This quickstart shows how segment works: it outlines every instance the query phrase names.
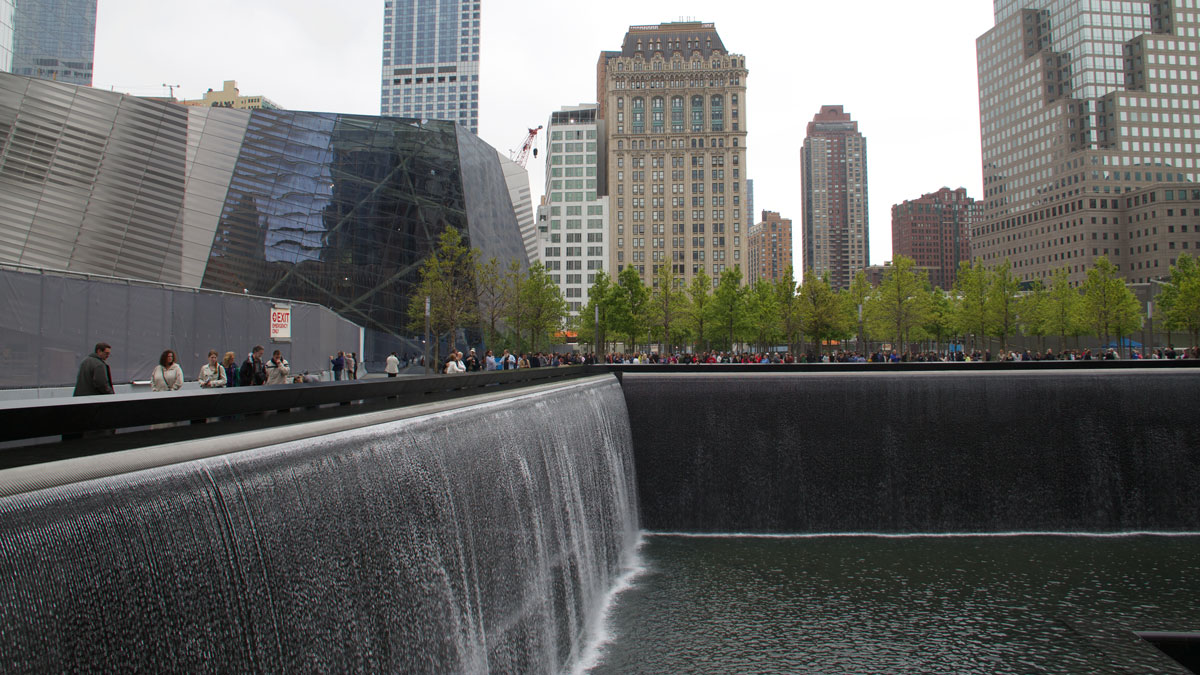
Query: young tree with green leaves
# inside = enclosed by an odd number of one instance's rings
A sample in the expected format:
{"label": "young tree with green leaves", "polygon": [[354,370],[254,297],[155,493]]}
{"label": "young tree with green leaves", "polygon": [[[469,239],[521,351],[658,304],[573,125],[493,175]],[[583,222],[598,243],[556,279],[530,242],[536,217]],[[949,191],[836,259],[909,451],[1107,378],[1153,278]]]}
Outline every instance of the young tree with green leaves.
{"label": "young tree with green leaves", "polygon": [[646,333],[646,312],[649,300],[649,292],[635,267],[628,265],[618,274],[617,283],[611,288],[611,318],[614,331],[628,338],[625,349],[630,352],[637,350],[637,339]]}
{"label": "young tree with green leaves", "polygon": [[948,294],[940,288],[931,288],[929,299],[929,312],[926,321],[923,326],[924,331],[935,340],[935,349],[940,351],[942,342],[948,342],[954,332],[955,324],[955,310],[954,305]]}
{"label": "young tree with green leaves", "polygon": [[1109,261],[1106,256],[1100,256],[1088,271],[1082,288],[1083,292],[1082,315],[1086,324],[1093,330],[1093,334],[1103,339],[1103,344],[1108,345],[1112,335],[1123,336],[1136,331],[1140,311],[1135,297],[1119,274],[1116,266]]}
{"label": "young tree with green leaves", "polygon": [[1041,281],[1037,280],[1032,285],[1031,290],[1018,300],[1017,309],[1018,324],[1023,335],[1038,337],[1038,353],[1045,352],[1045,336],[1050,332],[1050,308],[1049,291]]}
{"label": "young tree with green leaves", "polygon": [[494,256],[484,263],[477,256],[475,274],[475,287],[477,295],[478,314],[486,344],[492,346],[499,341],[499,324],[505,313],[505,306],[508,300],[504,285],[504,275],[499,261]]}
{"label": "young tree with green leaves", "polygon": [[681,280],[675,273],[672,266],[667,263],[659,266],[647,308],[649,321],[655,332],[661,339],[663,354],[672,352],[672,334],[679,338],[679,326],[682,322],[686,311],[687,296],[682,287]]}
{"label": "young tree with green leaves", "polygon": [[1164,284],[1158,297],[1158,306],[1167,326],[1172,329],[1188,333],[1192,347],[1200,346],[1200,261],[1186,253],[1179,256],[1175,264],[1171,266],[1169,281]]}
{"label": "young tree with green leaves", "polygon": [[836,337],[844,324],[844,318],[842,302],[830,284],[827,275],[819,278],[810,270],[805,273],[799,291],[799,299],[802,334],[807,336],[814,344],[818,355],[822,350],[823,341]]}
{"label": "young tree with green leaves", "polygon": [[787,345],[788,351],[794,355],[798,354],[799,345],[802,341],[802,319],[800,311],[800,300],[797,294],[797,287],[792,266],[789,265],[782,276],[773,283],[773,290],[779,314],[779,328],[782,338]]}
{"label": "young tree with green leaves", "polygon": [[1082,297],[1076,288],[1072,287],[1069,278],[1069,271],[1065,268],[1060,268],[1055,271],[1047,297],[1046,302],[1047,330],[1049,334],[1057,334],[1059,338],[1059,348],[1060,352],[1066,349],[1066,337],[1069,335],[1077,338],[1083,332],[1081,320]]}
{"label": "young tree with green leaves", "polygon": [[925,272],[918,273],[913,260],[904,256],[896,256],[880,284],[868,300],[868,315],[872,333],[894,339],[896,351],[906,351],[909,341],[915,337],[913,333],[928,321],[929,285]]}
{"label": "young tree with green leaves", "polygon": [[711,309],[712,301],[712,279],[701,269],[694,277],[687,290],[689,302],[689,310],[687,314],[687,324],[694,341],[694,347],[698,349],[701,342],[707,350],[709,334],[706,330],[711,332],[711,326],[706,326]]}
{"label": "young tree with green leaves", "polygon": [[991,282],[988,288],[986,305],[987,323],[991,329],[990,333],[1001,340],[1001,359],[1008,350],[1008,338],[1016,333],[1018,324],[1017,313],[1017,295],[1019,291],[1020,282],[1012,272],[1010,262],[1007,258],[991,272]]}
{"label": "young tree with green leaves", "polygon": [[437,248],[423,263],[420,269],[420,282],[410,298],[409,315],[411,331],[425,332],[425,301],[428,296],[430,303],[430,324],[433,334],[434,364],[440,359],[440,336],[449,334],[449,349],[455,350],[458,328],[474,323],[476,316],[477,300],[474,287],[477,251],[467,248],[457,230],[448,226],[439,236]]}
{"label": "young tree with green leaves", "polygon": [[[611,277],[603,270],[597,270],[593,284],[588,290],[589,301],[583,308],[577,318],[576,324],[580,340],[593,345],[593,350],[598,354],[603,354],[608,350],[607,336],[611,329],[610,320],[610,308],[612,297],[611,290],[612,286]],[[597,322],[599,326],[599,334],[595,335]]]}
{"label": "young tree with green leaves", "polygon": [[529,332],[529,348],[535,350],[544,345],[550,344],[552,335],[562,329],[564,316],[567,312],[567,305],[558,286],[550,277],[541,261],[531,265],[520,287],[521,305],[524,313],[523,322]]}
{"label": "young tree with green leaves", "polygon": [[774,286],[768,280],[759,280],[746,290],[746,305],[747,321],[750,337],[756,346],[756,351],[766,351],[772,348],[778,341],[780,330],[780,307],[778,306]]}
{"label": "young tree with green leaves", "polygon": [[873,289],[868,280],[865,271],[858,269],[847,291],[842,295],[849,322],[848,325],[855,326],[858,351],[865,355],[868,351],[864,335],[865,307],[866,301]]}
{"label": "young tree with green leaves", "polygon": [[746,327],[747,320],[745,304],[745,290],[742,284],[742,274],[739,268],[727,268],[722,271],[720,279],[712,297],[710,320],[718,328],[721,342],[725,349],[733,349],[738,337],[742,334]]}
{"label": "young tree with green leaves", "polygon": [[521,292],[526,275],[526,271],[517,259],[510,260],[503,282],[503,292],[505,312],[504,317],[516,342],[516,350],[520,351],[522,338],[526,326],[525,322],[527,311],[524,305],[524,296]]}
{"label": "young tree with green leaves", "polygon": [[971,262],[961,261],[954,287],[954,293],[957,298],[957,323],[959,331],[965,336],[969,335],[973,336],[971,349],[981,351],[986,348],[985,343],[988,333],[988,302],[990,282],[990,274],[979,259]]}

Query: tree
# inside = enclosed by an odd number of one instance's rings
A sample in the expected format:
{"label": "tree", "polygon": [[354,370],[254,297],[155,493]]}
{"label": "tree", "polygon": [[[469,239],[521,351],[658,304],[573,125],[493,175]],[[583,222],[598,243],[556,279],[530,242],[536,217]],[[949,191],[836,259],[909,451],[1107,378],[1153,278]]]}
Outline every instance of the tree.
{"label": "tree", "polygon": [[1008,351],[1008,337],[1015,334],[1017,329],[1017,297],[1020,281],[1012,274],[1010,260],[1006,260],[993,270],[987,292],[986,312],[991,334],[1000,339],[1002,355]]}
{"label": "tree", "polygon": [[960,332],[964,335],[974,335],[971,347],[974,350],[981,350],[985,339],[988,334],[988,310],[987,301],[989,293],[988,289],[990,284],[988,271],[978,259],[969,263],[965,261],[961,262],[954,287],[954,292],[958,299],[957,308],[957,324]]}
{"label": "tree", "polygon": [[1045,351],[1045,337],[1049,332],[1051,323],[1049,314],[1050,308],[1049,291],[1041,281],[1037,280],[1032,285],[1030,291],[1017,302],[1017,317],[1021,332],[1028,336],[1038,337],[1038,352]]}
{"label": "tree", "polygon": [[[589,342],[593,345],[593,349],[599,354],[607,351],[607,335],[611,327],[610,320],[612,295],[611,291],[612,285],[611,278],[602,270],[597,270],[593,284],[588,290],[589,301],[581,311],[576,323],[581,341]],[[597,322],[599,329],[599,335],[594,335]]]}
{"label": "tree", "polygon": [[521,343],[527,312],[524,303],[525,299],[521,291],[526,275],[521,263],[514,258],[510,263],[503,282],[504,291],[503,293],[505,310],[504,316],[510,328],[517,343],[515,346],[517,351],[521,351]]}
{"label": "tree", "polygon": [[434,363],[440,359],[440,335],[449,334],[449,349],[455,350],[458,328],[474,322],[476,315],[477,299],[474,287],[477,252],[465,246],[456,228],[448,227],[439,236],[438,245],[434,252],[424,260],[420,269],[420,281],[410,300],[409,313],[410,329],[423,332],[425,327],[425,298],[430,299],[430,325],[434,335]]}
{"label": "tree", "polygon": [[524,324],[529,332],[529,348],[536,351],[542,344],[548,343],[551,334],[561,330],[567,310],[567,305],[557,284],[553,282],[540,261],[530,266],[527,274],[520,287],[521,306],[524,314]]}
{"label": "tree", "polygon": [[637,338],[646,332],[646,313],[649,297],[649,292],[635,267],[627,265],[618,275],[616,285],[611,288],[611,318],[614,331],[628,337],[625,351],[636,351]]}
{"label": "tree", "polygon": [[1104,345],[1108,345],[1112,335],[1125,336],[1136,330],[1140,311],[1135,297],[1118,273],[1116,266],[1109,261],[1106,256],[1101,256],[1087,272],[1087,277],[1083,284],[1083,298],[1082,309],[1085,322],[1097,337],[1102,337]]}
{"label": "tree", "polygon": [[725,349],[732,349],[738,336],[745,330],[747,320],[745,308],[745,290],[742,285],[742,274],[739,268],[726,268],[722,273],[716,289],[713,294],[711,305],[711,321],[720,329],[721,343]]}
{"label": "tree", "polygon": [[935,340],[935,350],[940,349],[940,345],[953,334],[955,326],[955,307],[948,294],[940,288],[931,288],[929,298],[929,310],[927,319],[923,326],[924,331]]}
{"label": "tree", "polygon": [[773,285],[768,280],[759,280],[746,291],[746,310],[749,335],[756,346],[756,351],[766,351],[775,345],[779,336],[780,314]]}
{"label": "tree", "polygon": [[504,279],[498,259],[493,257],[485,262],[476,259],[475,274],[475,287],[477,295],[478,313],[486,344],[492,346],[499,338],[499,323],[504,315],[508,297],[505,291]]}
{"label": "tree", "polygon": [[886,273],[883,280],[868,300],[868,313],[873,333],[894,339],[896,351],[905,350],[914,330],[926,323],[929,311],[929,282],[924,271],[918,274],[913,260],[904,256],[896,256],[892,265]]}
{"label": "tree", "polygon": [[1068,271],[1063,267],[1055,271],[1046,301],[1047,332],[1060,336],[1059,350],[1063,351],[1066,347],[1065,341],[1067,335],[1078,336],[1082,331],[1080,317],[1082,298],[1077,289],[1070,285]]}
{"label": "tree", "polygon": [[863,315],[859,312],[865,312],[865,306],[866,300],[873,290],[863,270],[858,270],[843,297],[850,324],[857,327],[857,350],[865,355],[867,351],[863,329]]}
{"label": "tree", "polygon": [[654,287],[651,291],[647,311],[647,318],[654,331],[661,339],[663,353],[670,353],[672,346],[671,334],[674,329],[677,338],[679,333],[678,326],[682,320],[686,309],[687,297],[681,287],[682,283],[671,265],[663,264],[658,267]]}
{"label": "tree", "polygon": [[774,282],[773,287],[775,301],[779,314],[779,327],[783,339],[786,343],[789,352],[795,355],[798,351],[797,344],[802,341],[800,305],[793,268],[789,265],[782,276]]}
{"label": "tree", "polygon": [[799,298],[802,333],[812,340],[820,354],[822,341],[835,337],[844,320],[841,302],[829,283],[828,276],[819,278],[810,270],[805,273],[799,292]]}
{"label": "tree", "polygon": [[701,269],[694,277],[687,291],[690,305],[687,315],[687,322],[696,347],[703,341],[707,349],[706,321],[711,310],[712,299],[712,279]]}
{"label": "tree", "polygon": [[1170,269],[1170,280],[1163,288],[1158,297],[1158,304],[1169,328],[1186,332],[1190,335],[1191,347],[1200,346],[1200,261],[1186,253],[1181,255]]}

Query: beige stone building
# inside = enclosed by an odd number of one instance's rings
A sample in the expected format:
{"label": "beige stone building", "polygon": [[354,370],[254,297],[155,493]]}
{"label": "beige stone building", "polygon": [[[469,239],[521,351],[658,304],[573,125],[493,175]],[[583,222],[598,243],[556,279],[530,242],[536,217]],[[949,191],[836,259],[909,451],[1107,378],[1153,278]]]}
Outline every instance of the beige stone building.
{"label": "beige stone building", "polygon": [[728,52],[712,23],[682,22],[630,27],[619,50],[600,53],[597,80],[600,121],[605,132],[602,152],[605,162],[598,191],[610,197],[610,270],[615,276],[626,266],[634,266],[649,285],[660,265],[670,265],[685,284],[702,270],[716,281],[724,269],[744,269],[746,245],[745,217],[746,117],[746,58]]}
{"label": "beige stone building", "polygon": [[184,105],[206,107],[219,107],[239,109],[283,109],[280,105],[261,95],[251,96],[244,96],[240,94],[236,81],[224,81],[222,89],[218,91],[210,88],[201,99],[185,100],[180,102]]}
{"label": "beige stone building", "polygon": [[1080,283],[1097,257],[1106,255],[1130,281],[1141,282],[1164,276],[1180,252],[1194,250],[1200,225],[1200,90],[1200,3],[1196,0],[1161,0],[1091,3],[1078,0],[996,0],[994,27],[977,40],[984,188],[983,219],[972,231],[972,255],[992,267],[1009,258],[1022,281],[1047,280],[1058,268],[1068,268],[1073,283]]}

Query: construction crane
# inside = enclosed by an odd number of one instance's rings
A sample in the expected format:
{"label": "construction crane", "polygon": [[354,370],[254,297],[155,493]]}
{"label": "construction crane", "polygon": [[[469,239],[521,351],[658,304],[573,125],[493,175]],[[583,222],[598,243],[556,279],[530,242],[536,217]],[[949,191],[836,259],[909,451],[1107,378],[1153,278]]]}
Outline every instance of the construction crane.
{"label": "construction crane", "polygon": [[510,155],[514,162],[523,168],[526,166],[531,150],[533,157],[537,157],[537,148],[533,146],[538,132],[544,127],[540,125],[535,128],[529,128],[526,136],[521,146],[519,151],[510,151]]}

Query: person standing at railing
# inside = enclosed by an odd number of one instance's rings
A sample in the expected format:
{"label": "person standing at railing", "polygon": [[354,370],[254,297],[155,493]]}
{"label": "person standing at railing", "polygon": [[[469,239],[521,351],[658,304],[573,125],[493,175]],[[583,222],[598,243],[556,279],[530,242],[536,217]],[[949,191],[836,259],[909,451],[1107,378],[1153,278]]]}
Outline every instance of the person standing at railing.
{"label": "person standing at railing", "polygon": [[342,374],[346,364],[346,361],[344,352],[339,351],[336,357],[330,356],[331,369],[333,374],[333,380],[338,381],[342,379]]}
{"label": "person standing at railing", "polygon": [[103,341],[94,345],[94,352],[82,360],[77,377],[77,381],[73,396],[114,394],[110,369],[107,364],[107,360],[111,354],[111,346]]}
{"label": "person standing at railing", "polygon": [[208,354],[208,362],[201,369],[198,378],[201,388],[225,388],[228,382],[226,369],[218,362],[218,352],[215,350],[210,350]]}
{"label": "person standing at railing", "polygon": [[239,375],[238,366],[236,360],[236,354],[232,351],[227,351],[223,357],[222,366],[225,372],[226,378],[226,387],[232,388],[239,386]]}
{"label": "person standing at railing", "polygon": [[267,374],[266,385],[287,384],[290,371],[290,365],[287,360],[283,358],[280,350],[275,350],[270,361],[265,364],[265,370]]}
{"label": "person standing at railing", "polygon": [[158,392],[179,390],[182,386],[184,377],[181,369],[176,361],[176,353],[169,349],[161,353],[159,363],[152,372],[151,382],[152,390]]}
{"label": "person standing at railing", "polygon": [[386,360],[385,371],[390,379],[397,376],[399,372],[400,362],[395,351],[389,354]]}
{"label": "person standing at railing", "polygon": [[241,366],[239,373],[239,386],[256,386],[265,384],[267,377],[265,367],[262,360],[265,349],[260,345],[256,345]]}

